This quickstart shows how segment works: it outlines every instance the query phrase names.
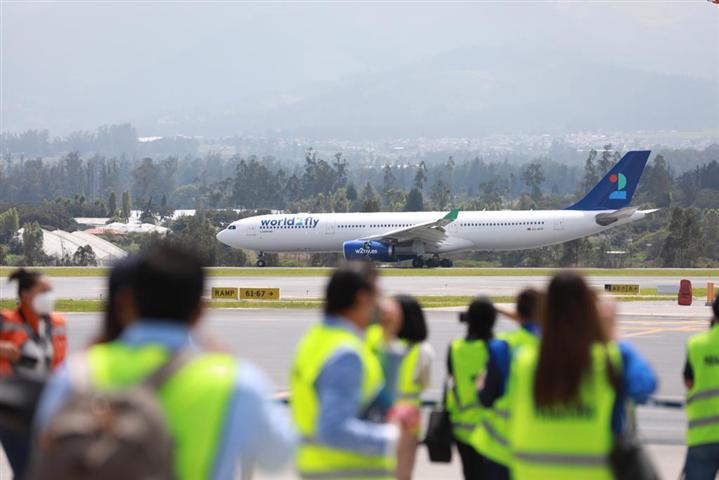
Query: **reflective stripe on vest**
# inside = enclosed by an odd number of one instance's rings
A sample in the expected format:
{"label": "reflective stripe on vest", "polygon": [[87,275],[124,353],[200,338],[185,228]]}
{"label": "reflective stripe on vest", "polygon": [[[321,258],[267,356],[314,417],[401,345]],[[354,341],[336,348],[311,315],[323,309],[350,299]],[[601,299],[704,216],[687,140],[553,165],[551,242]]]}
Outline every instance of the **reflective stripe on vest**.
{"label": "reflective stripe on vest", "polygon": [[[158,398],[167,416],[167,421],[176,443],[175,456],[175,473],[178,478],[188,480],[210,478],[214,469],[217,451],[226,421],[226,416],[236,384],[238,364],[236,360],[229,355],[221,353],[206,353],[193,360],[172,376],[159,391]],[[100,389],[117,389],[136,384],[160,366],[168,357],[168,351],[156,344],[132,347],[120,341],[93,346],[89,352],[89,362],[93,383]]]}
{"label": "reflective stripe on vest", "polygon": [[406,347],[405,353],[401,360],[398,371],[397,388],[397,400],[403,403],[408,403],[419,407],[421,404],[421,394],[422,388],[415,380],[420,354],[420,343],[415,343],[404,342]]}
{"label": "reflective stripe on vest", "polygon": [[453,434],[456,439],[465,443],[469,444],[472,433],[480,424],[484,414],[484,409],[479,402],[476,385],[476,378],[485,373],[489,354],[486,342],[482,340],[475,340],[455,339],[450,346],[450,359],[452,370],[453,388],[447,390],[446,407],[453,425]]}
{"label": "reflective stripe on vest", "polygon": [[686,407],[688,421],[687,444],[693,446],[719,442],[719,325],[715,325],[709,331],[694,336],[689,339],[687,351],[688,351],[689,362],[692,367],[694,378],[692,388],[687,392]]}
{"label": "reflective stripe on vest", "polygon": [[292,369],[291,386],[292,393],[291,410],[296,426],[303,438],[297,453],[297,466],[301,477],[308,479],[343,478],[361,479],[394,478],[394,455],[369,456],[338,448],[320,442],[316,436],[320,412],[320,405],[315,386],[317,379],[328,360],[340,349],[347,349],[356,352],[361,361],[363,371],[360,404],[360,410],[366,408],[380,391],[383,385],[383,375],[379,361],[373,351],[354,334],[344,328],[325,325],[315,325],[303,338],[299,345]]}
{"label": "reflective stripe on vest", "polygon": [[597,343],[591,349],[591,370],[583,376],[578,398],[573,404],[540,408],[535,405],[533,391],[539,350],[539,346],[526,346],[519,351],[512,361],[508,391],[510,417],[508,427],[512,460],[509,464],[513,480],[537,480],[547,478],[561,480],[586,479],[609,480],[614,478],[607,462],[613,443],[611,426],[612,412],[616,394],[608,379],[608,362],[614,370],[621,369],[621,355],[616,342],[605,345]]}
{"label": "reflective stripe on vest", "polygon": [[[508,438],[508,423],[509,413],[508,406],[509,402],[506,393],[506,384],[505,386],[505,394],[494,402],[491,409],[487,410],[481,426],[473,435],[471,439],[471,445],[484,456],[496,463],[507,466],[511,459]],[[520,348],[526,345],[537,345],[539,338],[522,327],[507,333],[500,333],[497,337],[508,344],[510,352],[510,357],[516,355]]]}

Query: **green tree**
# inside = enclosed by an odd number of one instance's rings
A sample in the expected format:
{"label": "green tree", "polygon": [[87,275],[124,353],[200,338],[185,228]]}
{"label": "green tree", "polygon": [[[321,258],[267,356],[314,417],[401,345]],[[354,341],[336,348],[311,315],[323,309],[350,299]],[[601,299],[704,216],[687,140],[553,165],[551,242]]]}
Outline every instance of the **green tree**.
{"label": "green tree", "polygon": [[671,202],[671,186],[672,180],[667,163],[663,156],[659,153],[655,158],[651,167],[646,169],[644,181],[644,191],[646,191],[647,197],[655,206],[662,208],[668,207]]}
{"label": "green tree", "polygon": [[23,253],[26,265],[36,265],[41,263],[46,258],[43,249],[43,232],[40,226],[37,222],[33,222],[24,225],[22,238],[23,244]]}
{"label": "green tree", "polygon": [[689,208],[673,207],[669,227],[669,233],[662,246],[660,256],[663,266],[668,267],[690,267],[694,265],[702,249],[700,243],[702,239],[701,234],[701,227],[697,210],[693,208]]}
{"label": "green tree", "polygon": [[72,264],[79,266],[96,266],[97,264],[96,254],[90,245],[79,246],[73,255],[72,260]]}
{"label": "green tree", "polygon": [[117,212],[117,201],[116,194],[113,190],[110,195],[108,201],[108,207],[107,214],[110,218],[116,216]]}
{"label": "green tree", "polygon": [[430,196],[436,208],[444,210],[450,202],[451,198],[451,190],[448,184],[443,179],[442,175],[439,175],[433,185],[430,194]]}
{"label": "green tree", "polygon": [[545,176],[543,170],[542,165],[538,160],[527,165],[521,175],[521,179],[526,186],[530,189],[530,195],[534,201],[538,201],[542,197],[541,185],[545,180]]}
{"label": "green tree", "polygon": [[0,244],[7,244],[16,235],[19,228],[19,215],[17,209],[12,208],[0,213]]}
{"label": "green tree", "polygon": [[406,203],[403,210],[407,212],[423,211],[424,209],[423,197],[422,192],[416,187],[412,189],[407,197]]}
{"label": "green tree", "polygon": [[589,192],[599,181],[599,176],[595,162],[597,152],[595,149],[591,149],[586,160],[584,170],[584,175],[581,184],[581,191],[577,194],[583,195]]}
{"label": "green tree", "polygon": [[125,220],[129,219],[131,215],[132,205],[131,195],[129,191],[124,191],[122,195],[122,216]]}
{"label": "green tree", "polygon": [[362,199],[362,212],[378,212],[380,209],[380,201],[374,189],[371,184],[367,182],[363,190]]}
{"label": "green tree", "polygon": [[427,179],[427,168],[424,161],[421,161],[417,168],[414,179],[414,188],[421,192]]}

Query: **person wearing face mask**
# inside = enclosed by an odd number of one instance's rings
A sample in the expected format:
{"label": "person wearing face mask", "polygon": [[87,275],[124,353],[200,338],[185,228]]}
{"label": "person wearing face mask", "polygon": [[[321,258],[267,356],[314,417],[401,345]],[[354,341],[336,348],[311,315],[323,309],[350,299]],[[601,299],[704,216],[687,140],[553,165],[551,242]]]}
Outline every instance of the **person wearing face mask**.
{"label": "person wearing face mask", "polygon": [[[0,311],[0,377],[8,378],[23,377],[45,379],[65,358],[67,347],[64,317],[53,312],[54,298],[51,285],[48,278],[38,272],[30,271],[20,268],[9,275],[9,281],[17,281],[18,295],[18,305],[17,309]],[[16,478],[22,477],[28,458],[30,441],[28,434],[2,429],[0,433],[0,439]]]}

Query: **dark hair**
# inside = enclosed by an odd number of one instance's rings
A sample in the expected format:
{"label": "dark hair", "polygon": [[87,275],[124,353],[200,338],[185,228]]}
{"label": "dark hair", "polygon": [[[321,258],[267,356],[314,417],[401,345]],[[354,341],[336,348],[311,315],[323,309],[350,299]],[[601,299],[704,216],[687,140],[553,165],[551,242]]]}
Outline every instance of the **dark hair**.
{"label": "dark hair", "polygon": [[536,321],[538,312],[539,305],[541,298],[541,293],[537,290],[533,288],[527,288],[520,292],[516,300],[517,314],[522,322]]}
{"label": "dark hair", "polygon": [[361,291],[373,292],[375,289],[375,282],[378,275],[377,270],[371,262],[365,261],[353,261],[347,263],[335,270],[330,279],[326,288],[325,305],[324,310],[326,314],[337,314],[355,305],[357,293]]}
{"label": "dark hair", "polygon": [[493,338],[493,330],[496,320],[497,314],[494,305],[490,299],[485,297],[478,297],[472,301],[468,308],[467,312],[461,314],[460,321],[468,323],[467,339],[480,340],[489,340]]}
{"label": "dark hair", "polygon": [[[541,407],[562,404],[570,404],[578,398],[583,375],[592,369],[591,349],[595,342],[607,343],[608,339],[601,325],[596,296],[581,276],[572,272],[556,274],[550,282],[542,310],[542,323],[543,329],[533,393],[536,405]],[[609,380],[615,387],[618,382],[608,361]]]}
{"label": "dark hair", "polygon": [[118,338],[126,326],[121,323],[117,316],[117,303],[122,295],[128,292],[132,295],[132,288],[133,276],[140,263],[142,257],[140,253],[135,255],[131,255],[117,262],[113,267],[108,280],[108,294],[103,329],[103,331],[98,341],[103,342],[107,342],[112,341]]}
{"label": "dark hair", "polygon": [[200,258],[192,251],[173,245],[162,244],[153,247],[145,252],[131,274],[131,283],[139,316],[144,320],[170,320],[181,323],[188,323],[200,307],[204,286],[204,274]]}
{"label": "dark hair", "polygon": [[397,335],[398,338],[412,342],[422,342],[426,340],[428,336],[428,329],[424,314],[420,304],[415,297],[408,295],[396,295],[394,298],[400,305],[403,315],[403,319],[401,327]]}
{"label": "dark hair", "polygon": [[23,268],[19,268],[11,273],[8,278],[8,281],[17,281],[18,285],[17,289],[18,297],[20,296],[21,292],[28,290],[34,287],[42,276],[41,272],[35,271],[29,271]]}

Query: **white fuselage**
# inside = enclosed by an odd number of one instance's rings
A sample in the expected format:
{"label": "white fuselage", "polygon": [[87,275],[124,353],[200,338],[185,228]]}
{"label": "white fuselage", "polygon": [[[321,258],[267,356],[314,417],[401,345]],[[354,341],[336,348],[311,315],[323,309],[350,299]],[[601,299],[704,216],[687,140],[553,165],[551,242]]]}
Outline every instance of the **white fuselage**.
{"label": "white fuselage", "polygon": [[[369,213],[277,214],[251,217],[236,221],[217,235],[220,241],[232,247],[265,252],[342,252],[344,241],[357,240],[422,223],[434,221],[444,216],[447,212],[379,212]],[[601,211],[554,210],[532,211],[460,211],[457,219],[444,227],[448,237],[437,245],[424,245],[419,239],[412,242],[407,253],[422,254],[446,253],[467,250],[518,250],[535,248],[564,242],[590,235],[643,218],[648,212],[638,211],[607,226],[598,225],[595,218]]]}

